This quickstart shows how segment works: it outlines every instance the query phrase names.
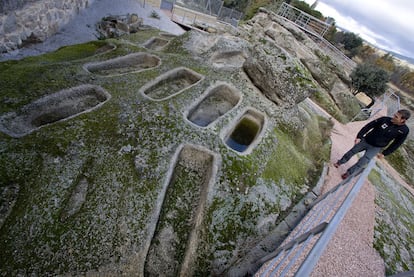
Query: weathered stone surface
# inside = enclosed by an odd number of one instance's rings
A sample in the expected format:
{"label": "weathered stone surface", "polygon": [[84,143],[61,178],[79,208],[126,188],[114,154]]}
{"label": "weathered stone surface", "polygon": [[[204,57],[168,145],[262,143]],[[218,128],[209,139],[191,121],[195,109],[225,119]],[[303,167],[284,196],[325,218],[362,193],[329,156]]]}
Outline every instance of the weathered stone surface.
{"label": "weathered stone surface", "polygon": [[[257,260],[273,251],[290,230],[286,220],[276,227],[277,221],[282,219],[281,211],[289,212],[295,198],[304,194],[310,185],[306,177],[303,185],[259,177],[277,147],[289,147],[279,142],[274,134],[280,120],[291,123],[295,127],[311,126],[312,116],[296,105],[314,90],[315,71],[320,78],[325,72],[317,67],[319,55],[311,46],[303,47],[300,42],[306,40],[300,32],[280,30],[292,44],[285,43],[278,35],[275,21],[265,13],[260,13],[248,26],[242,36],[202,34],[195,32],[176,39],[168,50],[158,53],[163,62],[156,70],[161,74],[178,65],[201,71],[206,77],[185,93],[178,93],[155,104],[136,92],[146,84],[149,74],[133,74],[111,79],[103,78],[90,78],[84,74],[71,74],[79,69],[79,61],[44,66],[52,71],[62,72],[69,82],[77,83],[86,79],[109,87],[115,97],[94,115],[88,114],[52,125],[32,134],[30,140],[5,138],[1,145],[4,153],[14,161],[4,166],[14,169],[22,166],[22,172],[35,172],[33,181],[18,176],[23,188],[32,190],[34,196],[16,208],[27,208],[23,217],[7,225],[8,234],[15,234],[3,249],[5,256],[33,265],[33,274],[68,275],[115,275],[140,276],[152,236],[160,214],[163,195],[168,193],[165,185],[173,169],[175,159],[171,159],[178,142],[190,141],[207,147],[220,154],[223,163],[207,199],[210,209],[205,234],[208,240],[200,241],[200,247],[192,252],[213,275],[244,276],[247,271],[253,275]],[[189,125],[184,121],[182,112],[197,99],[203,90],[218,79],[230,82],[242,95],[240,104],[207,129]],[[253,152],[246,158],[232,151],[226,151],[218,135],[246,105],[254,105],[269,118],[266,132]],[[126,37],[116,42],[119,52],[105,56],[89,57],[90,61],[101,62],[110,57],[130,52],[135,41]],[[331,72],[328,80],[334,80],[330,94],[347,94],[346,85]],[[193,202],[184,200],[193,189],[184,189],[171,199],[182,199],[174,202],[180,205]],[[175,239],[168,226],[159,232],[159,236],[173,243]],[[21,106],[22,97],[11,96],[2,103]],[[31,255],[18,251],[20,247],[32,243],[36,249]],[[18,274],[22,271],[9,262],[3,272]],[[179,177],[194,176],[191,166],[173,176]],[[331,88],[331,81],[322,80],[319,89],[325,91],[324,86]],[[175,209],[162,219],[176,219]],[[310,131],[299,132],[301,138],[310,138]],[[177,260],[166,257],[167,263],[159,264],[164,267]],[[174,50],[176,45],[183,45],[188,51]],[[222,65],[230,61],[233,66],[229,69]],[[307,70],[303,64],[307,61],[312,64]],[[54,83],[63,77],[50,74],[54,77]],[[277,165],[284,163],[277,154]],[[188,205],[184,210],[191,211],[192,206]],[[84,175],[77,184],[81,171]],[[58,4],[65,8],[63,0]],[[66,71],[64,66],[74,69]],[[30,145],[40,145],[36,149]],[[133,16],[130,21],[138,20]]]}
{"label": "weathered stone surface", "polygon": [[[302,101],[312,93],[317,86],[308,70],[303,66],[299,60],[280,47],[269,41],[252,45],[250,42],[251,37],[244,33],[239,37],[227,34],[223,35],[215,35],[196,32],[192,32],[184,42],[184,47],[197,58],[203,62],[207,59],[216,67],[222,70],[238,70],[243,63],[243,69],[256,87],[262,92],[265,97],[277,104],[280,111],[279,120],[286,123],[295,128],[302,128],[303,126],[299,117],[298,109],[294,106]],[[253,41],[263,41],[265,38],[254,37]],[[220,67],[216,65],[217,57],[220,57],[219,62]],[[253,34],[260,32],[252,29]],[[240,65],[234,61],[240,60]]]}
{"label": "weathered stone surface", "polygon": [[184,47],[188,50],[193,54],[201,57],[204,59],[209,58],[213,55],[219,52],[239,51],[243,52],[247,51],[251,44],[245,39],[227,34],[227,35],[208,34],[197,32],[191,32],[189,39],[185,43]]}
{"label": "weathered stone surface", "polygon": [[326,67],[321,66],[321,62],[320,60],[316,58],[308,59],[303,58],[301,61],[311,73],[313,78],[317,81],[319,85],[320,85],[325,89],[329,91],[331,90],[334,84],[338,78],[333,72],[329,70],[328,71]]}
{"label": "weathered stone surface", "polygon": [[255,45],[251,51],[251,55],[242,66],[252,81],[262,92],[266,97],[279,106],[287,107],[291,107],[302,101],[311,94],[312,89],[315,87],[310,77],[306,72],[306,70],[300,62],[294,59],[283,49],[275,45]]}
{"label": "weathered stone surface", "polygon": [[101,21],[97,23],[96,28],[101,38],[111,38],[118,37],[125,34],[134,33],[138,31],[141,25],[142,27],[143,19],[138,17],[138,15],[134,14],[129,14],[125,16],[113,16],[103,17]]}
{"label": "weathered stone surface", "polygon": [[9,14],[11,15],[7,16],[5,21],[4,22],[4,27],[3,25],[4,31],[4,32],[8,33],[13,32],[17,29],[17,22],[15,14]]}
{"label": "weathered stone surface", "polygon": [[341,80],[338,77],[329,91],[329,95],[331,96],[337,106],[341,107],[342,112],[350,118],[352,118],[359,113],[363,106],[356,97],[349,93],[349,87]]}
{"label": "weathered stone surface", "polygon": [[[1,52],[8,52],[24,46],[24,38],[28,32],[34,34],[36,41],[43,41],[47,38],[56,33],[60,27],[68,23],[70,19],[82,9],[86,7],[90,0],[61,0],[57,1],[53,0],[33,0],[31,1],[25,0],[19,1],[4,1],[0,7],[0,29],[3,29],[0,38],[0,46]],[[17,40],[16,37],[23,38]]]}
{"label": "weathered stone surface", "polygon": [[0,187],[0,201],[0,214],[0,228],[1,228],[7,217],[8,217],[12,210],[17,200],[18,194],[20,189],[19,185],[15,184],[8,184],[8,185]]}
{"label": "weathered stone surface", "polygon": [[268,36],[278,45],[293,55],[299,58],[313,59],[316,58],[309,47],[304,44],[305,41],[312,46],[313,42],[304,34],[297,28],[289,30],[284,28],[283,26],[275,22],[273,22],[264,28],[264,34]]}
{"label": "weathered stone surface", "polygon": [[318,49],[317,45],[296,26],[282,19],[271,12],[262,9],[249,23],[250,27],[248,31],[245,26],[241,26],[242,31],[247,32],[248,36],[256,40],[265,39],[271,40],[280,47],[284,49],[291,54],[291,55],[300,59],[315,59],[317,58],[313,52],[313,49]]}
{"label": "weathered stone surface", "polygon": [[251,20],[246,24],[241,26],[241,36],[256,41],[262,41],[266,40],[271,41],[279,47],[283,49],[293,57],[299,59],[307,68],[311,73],[316,82],[323,88],[330,91],[338,77],[345,82],[348,82],[349,78],[342,68],[333,61],[320,50],[320,46],[306,35],[303,31],[296,26],[273,13],[264,9],[260,9],[259,13]]}

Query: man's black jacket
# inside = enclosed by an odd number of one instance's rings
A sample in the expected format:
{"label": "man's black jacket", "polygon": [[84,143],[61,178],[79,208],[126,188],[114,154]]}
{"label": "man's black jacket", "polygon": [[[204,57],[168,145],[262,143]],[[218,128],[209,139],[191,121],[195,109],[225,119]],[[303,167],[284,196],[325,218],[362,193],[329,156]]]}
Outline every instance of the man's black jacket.
{"label": "man's black jacket", "polygon": [[361,139],[365,139],[367,143],[373,146],[380,147],[386,147],[392,140],[392,143],[381,153],[385,156],[390,154],[396,150],[405,140],[409,132],[409,128],[405,125],[397,125],[392,123],[390,117],[381,117],[377,119],[370,122],[361,129],[357,135],[357,138]]}

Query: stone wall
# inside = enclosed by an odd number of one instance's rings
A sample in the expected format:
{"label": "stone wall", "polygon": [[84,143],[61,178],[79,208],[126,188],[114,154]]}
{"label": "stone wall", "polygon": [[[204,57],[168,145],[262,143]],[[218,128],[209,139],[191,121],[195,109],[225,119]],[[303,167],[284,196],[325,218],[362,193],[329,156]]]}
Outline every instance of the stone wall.
{"label": "stone wall", "polygon": [[[161,5],[161,0],[145,0],[145,4],[148,5],[152,6],[153,7],[159,8]],[[144,0],[140,0],[141,3],[144,3]]]}
{"label": "stone wall", "polygon": [[30,43],[41,42],[57,32],[61,26],[65,25],[75,15],[94,1],[94,0],[21,0],[17,1],[1,0],[0,29],[0,53],[10,52]]}
{"label": "stone wall", "polygon": [[37,2],[38,2],[43,0],[0,0],[0,14],[1,14],[19,9],[23,8],[23,7],[25,4]]}

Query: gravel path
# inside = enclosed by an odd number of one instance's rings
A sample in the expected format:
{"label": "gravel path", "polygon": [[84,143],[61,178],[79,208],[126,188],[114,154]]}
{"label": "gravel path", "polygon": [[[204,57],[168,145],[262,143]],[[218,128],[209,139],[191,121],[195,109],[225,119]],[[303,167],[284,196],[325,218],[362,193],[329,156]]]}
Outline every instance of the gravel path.
{"label": "gravel path", "polygon": [[[311,276],[385,276],[385,266],[383,260],[373,247],[373,243],[375,219],[375,187],[367,180],[341,223],[314,270]],[[343,154],[351,148],[356,135],[360,128],[369,121],[354,122],[344,125],[334,120],[334,126],[331,136],[332,143],[331,156],[332,163],[336,162]],[[350,161],[337,169],[331,164],[326,178],[326,182],[323,188],[324,193],[339,183],[341,179],[340,175],[345,172],[347,168],[356,162],[357,158],[353,157]]]}

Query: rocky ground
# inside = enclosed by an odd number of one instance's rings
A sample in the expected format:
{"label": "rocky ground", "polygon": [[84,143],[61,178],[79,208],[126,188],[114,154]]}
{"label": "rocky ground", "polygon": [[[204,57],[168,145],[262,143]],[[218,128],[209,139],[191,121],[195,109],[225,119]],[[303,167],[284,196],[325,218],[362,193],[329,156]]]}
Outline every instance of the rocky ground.
{"label": "rocky ground", "polygon": [[[3,92],[1,102],[1,195],[9,205],[2,206],[1,253],[2,274],[78,274],[100,272],[116,275],[140,275],[142,271],[153,272],[154,268],[145,257],[162,257],[173,272],[182,264],[187,264],[182,269],[205,273],[222,274],[239,261],[256,241],[266,234],[285,217],[319,176],[323,158],[328,154],[327,121],[306,110],[295,107],[294,103],[305,97],[313,83],[304,67],[277,47],[270,47],[270,41],[252,53],[249,41],[233,36],[209,36],[194,32],[178,37],[149,29],[126,36],[65,47],[41,56],[1,63]],[[238,97],[219,100],[225,112],[220,107],[211,125],[200,127],[185,116],[205,97],[216,90],[223,90],[224,95],[232,91]],[[180,150],[194,147],[205,153],[214,152],[214,161],[205,163],[217,169],[208,174],[196,169],[198,164],[207,159],[193,160],[181,157]],[[252,83],[257,77],[257,66],[277,73],[283,81],[275,83],[276,89],[270,90],[271,80],[260,80],[262,88],[266,90],[266,98]],[[245,135],[249,138],[246,151],[242,153],[229,144]],[[170,42],[162,48],[150,48],[149,40],[163,38]],[[138,55],[145,57],[136,61],[147,66],[134,68],[129,62]],[[308,134],[296,140],[290,139],[297,128]],[[249,75],[242,69],[243,65],[239,60],[250,58]],[[240,120],[243,132],[235,137],[230,136]],[[193,186],[187,179],[198,181],[194,189],[186,189],[179,185]],[[22,123],[30,129],[22,128],[20,133],[13,132]],[[287,98],[286,92],[298,92],[295,97]],[[284,99],[277,105],[267,98]],[[283,123],[283,131],[275,126]],[[228,111],[226,100],[233,108]],[[284,147],[276,148],[280,142]]]}
{"label": "rocky ground", "polygon": [[[209,225],[199,248],[205,255],[199,259],[199,267],[221,274],[237,263],[250,247],[273,228],[277,219],[309,188],[309,176],[318,164],[313,164],[327,145],[315,143],[325,129],[326,120],[321,121],[311,112],[294,105],[307,97],[306,92],[316,81],[318,91],[330,91],[320,99],[332,98],[328,112],[341,119],[353,111],[342,112],[336,106],[343,103],[355,104],[346,93],[346,87],[338,76],[343,77],[343,72],[328,62],[326,57],[294,26],[272,24],[272,16],[262,13],[240,30],[240,36],[251,39],[258,48],[245,56],[249,47],[239,37],[202,36],[196,33],[176,40],[167,46],[166,50],[147,50],[161,57],[163,63],[157,68],[135,74],[96,76],[84,71],[84,64],[98,62],[139,51],[145,51],[144,43],[154,36],[163,37],[157,32],[142,32],[143,37],[134,36],[87,45],[95,49],[115,45],[114,51],[96,55],[93,51],[88,55],[89,48],[71,52],[71,48],[23,65],[15,64],[12,73],[5,67],[9,81],[17,72],[26,78],[12,84],[3,84],[8,93],[2,98],[2,112],[8,112],[54,91],[85,82],[96,83],[111,92],[112,99],[95,111],[80,115],[76,119],[48,125],[21,139],[14,139],[2,134],[1,150],[3,182],[2,193],[14,209],[1,233],[5,251],[0,256],[7,268],[2,268],[2,273],[31,274],[46,272],[59,274],[68,272],[83,273],[98,270],[115,274],[136,273],[137,265],[142,265],[160,213],[167,179],[173,168],[175,151],[183,141],[203,145],[220,154],[222,158],[217,182],[207,198],[209,209],[207,217]],[[243,101],[224,119],[203,130],[188,123],[183,117],[199,98],[216,84],[218,80],[232,83],[241,93]],[[253,154],[241,156],[224,146],[222,138],[232,125],[232,118],[252,105],[267,114],[266,131]],[[147,83],[178,65],[191,68],[204,75],[200,87],[193,87],[167,101],[150,101],[141,88],[151,86]],[[84,17],[41,46],[11,54],[7,60],[52,51],[69,37],[78,43],[91,40],[96,36],[89,19],[98,18],[110,7],[112,12],[122,5],[96,0]],[[352,240],[360,235],[363,245],[357,258],[372,255],[377,266],[378,256],[372,251],[373,189],[369,187],[361,204],[367,221],[346,224],[359,227]],[[152,9],[147,9],[143,24],[153,24],[170,33],[180,34],[182,30],[167,21],[151,18]],[[333,148],[333,161],[348,146],[354,129],[346,129],[341,148]],[[175,190],[189,208],[200,197],[183,190]],[[411,237],[406,237],[393,248],[387,240],[381,242],[388,253],[394,253]],[[171,205],[165,215],[166,220],[182,212],[179,206]],[[280,78],[273,82],[272,78],[260,79],[260,72],[272,72]],[[196,175],[200,174],[184,167],[176,177]],[[161,233],[171,242],[175,233],[164,226]],[[295,127],[280,133],[279,124],[287,122]],[[237,71],[244,65],[238,59],[248,59],[244,73]],[[137,7],[134,1],[125,1],[125,7]],[[395,229],[388,220],[381,228]],[[332,184],[340,173],[333,170]],[[299,131],[301,135],[290,137],[286,134]],[[397,269],[407,267],[405,259]],[[15,86],[26,93],[16,94]],[[302,146],[306,150],[305,156],[298,150]],[[298,166],[303,172],[291,172]],[[87,36],[77,39],[84,31]],[[384,272],[382,268],[370,272]],[[354,264],[363,264],[362,258]],[[404,251],[402,257],[409,258]]]}

